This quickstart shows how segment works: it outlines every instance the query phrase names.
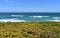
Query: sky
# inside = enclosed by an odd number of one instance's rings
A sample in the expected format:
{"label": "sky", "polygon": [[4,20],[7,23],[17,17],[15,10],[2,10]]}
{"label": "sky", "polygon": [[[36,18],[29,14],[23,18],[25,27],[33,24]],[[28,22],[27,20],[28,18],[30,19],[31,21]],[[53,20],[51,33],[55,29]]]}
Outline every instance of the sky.
{"label": "sky", "polygon": [[0,0],[0,12],[60,12],[60,0]]}

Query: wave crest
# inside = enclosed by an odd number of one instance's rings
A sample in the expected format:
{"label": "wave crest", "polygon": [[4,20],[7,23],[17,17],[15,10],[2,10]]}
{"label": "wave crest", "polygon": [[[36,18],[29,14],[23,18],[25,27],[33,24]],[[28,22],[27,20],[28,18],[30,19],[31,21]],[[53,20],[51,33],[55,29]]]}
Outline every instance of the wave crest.
{"label": "wave crest", "polygon": [[60,20],[46,20],[49,21],[56,22],[60,22]]}
{"label": "wave crest", "polygon": [[21,20],[13,19],[0,19],[0,22],[25,22],[25,20]]}
{"label": "wave crest", "polygon": [[12,16],[16,17],[14,16],[19,17],[23,17],[23,15],[10,15]]}
{"label": "wave crest", "polygon": [[28,16],[30,17],[39,18],[48,17],[50,16]]}

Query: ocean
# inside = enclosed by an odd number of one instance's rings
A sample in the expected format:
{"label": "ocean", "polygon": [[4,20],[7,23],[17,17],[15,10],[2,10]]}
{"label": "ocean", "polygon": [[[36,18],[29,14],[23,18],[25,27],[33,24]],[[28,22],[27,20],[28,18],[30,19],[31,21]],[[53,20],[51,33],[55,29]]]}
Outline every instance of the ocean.
{"label": "ocean", "polygon": [[37,13],[39,12],[35,13],[31,13],[33,12],[29,13],[30,12],[26,13],[23,12],[22,14],[22,12],[20,13],[15,12],[17,13],[0,13],[0,22],[42,22],[49,21],[60,22],[60,13]]}

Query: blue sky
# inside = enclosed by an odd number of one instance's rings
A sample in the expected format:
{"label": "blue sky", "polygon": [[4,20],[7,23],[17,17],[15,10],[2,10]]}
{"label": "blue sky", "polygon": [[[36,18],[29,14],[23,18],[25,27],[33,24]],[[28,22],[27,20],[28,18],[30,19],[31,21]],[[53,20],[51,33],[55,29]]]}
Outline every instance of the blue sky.
{"label": "blue sky", "polygon": [[0,12],[60,12],[60,0],[0,0]]}

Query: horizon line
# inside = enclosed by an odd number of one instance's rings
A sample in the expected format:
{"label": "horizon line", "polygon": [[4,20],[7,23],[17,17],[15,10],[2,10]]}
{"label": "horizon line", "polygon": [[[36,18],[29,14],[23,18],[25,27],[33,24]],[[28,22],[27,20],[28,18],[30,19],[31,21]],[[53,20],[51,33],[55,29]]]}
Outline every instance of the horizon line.
{"label": "horizon line", "polygon": [[[60,12],[38,12],[38,13],[60,13]],[[14,13],[14,12],[0,12],[0,13]],[[17,13],[21,13],[21,12],[17,12]],[[24,12],[24,13],[28,13],[28,12]],[[33,12],[33,13],[37,13],[37,12]],[[32,13],[32,12],[29,12],[29,13]],[[15,13],[16,13],[16,12]],[[23,13],[23,12],[22,13]]]}

